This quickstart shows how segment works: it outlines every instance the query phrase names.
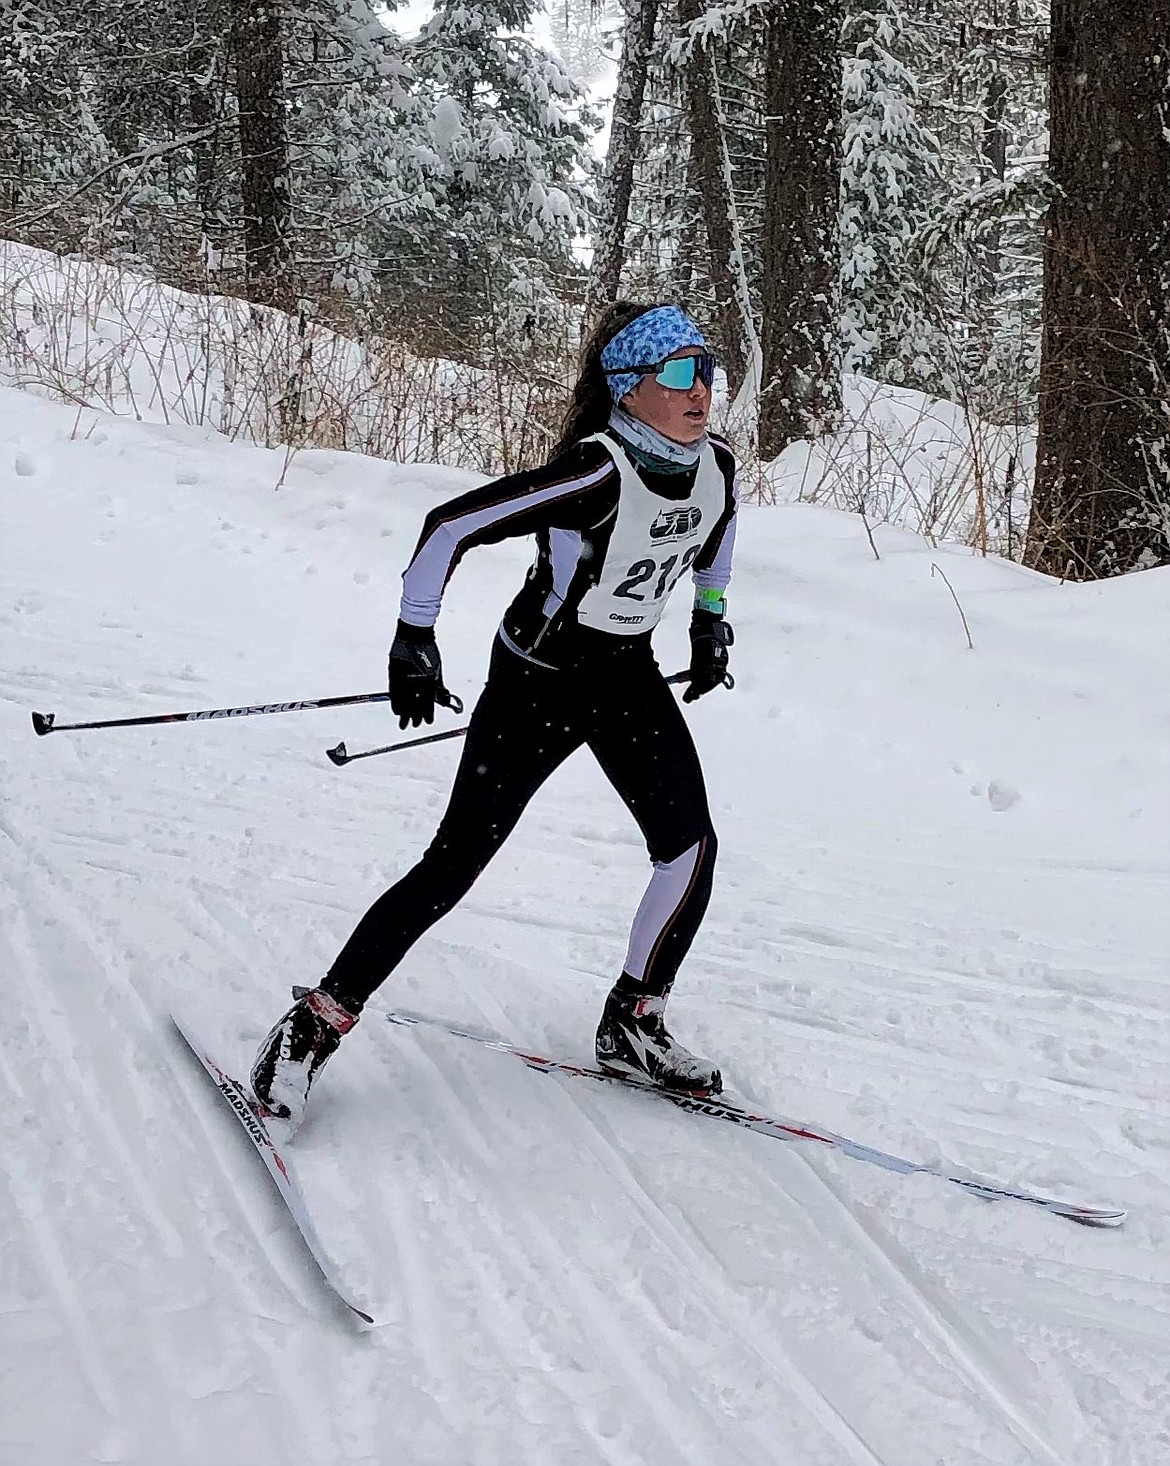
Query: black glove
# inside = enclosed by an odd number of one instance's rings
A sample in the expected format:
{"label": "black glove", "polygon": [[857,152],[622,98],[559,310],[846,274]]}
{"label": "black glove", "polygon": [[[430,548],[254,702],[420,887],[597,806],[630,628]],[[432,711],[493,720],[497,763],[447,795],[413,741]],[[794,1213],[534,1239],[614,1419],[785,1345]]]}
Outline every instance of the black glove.
{"label": "black glove", "polygon": [[447,706],[450,696],[442,684],[441,660],[433,629],[429,627],[416,627],[399,620],[388,658],[388,687],[392,712],[398,716],[400,728],[433,723],[436,700]]}
{"label": "black glove", "polygon": [[691,655],[689,684],[682,698],[684,703],[692,702],[724,683],[731,685],[728,669],[729,647],[735,642],[731,625],[721,617],[697,609],[693,612],[690,629]]}

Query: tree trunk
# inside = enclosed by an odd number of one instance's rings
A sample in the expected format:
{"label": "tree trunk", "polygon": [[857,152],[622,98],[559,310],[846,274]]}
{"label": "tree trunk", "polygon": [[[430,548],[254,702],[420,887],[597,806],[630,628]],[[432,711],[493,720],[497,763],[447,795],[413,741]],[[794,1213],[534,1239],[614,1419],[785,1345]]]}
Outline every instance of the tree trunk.
{"label": "tree trunk", "polygon": [[1050,173],[1062,192],[1049,209],[1045,236],[1044,303],[1036,480],[1026,550],[1027,564],[1050,573],[1085,579],[1120,573],[1145,565],[1170,562],[1170,132],[1170,12],[1166,0],[1053,0],[1050,64]]}
{"label": "tree trunk", "polygon": [[593,258],[586,299],[586,333],[608,303],[618,300],[635,167],[640,154],[640,123],[658,11],[659,0],[626,0],[626,14],[608,150],[599,203],[599,234]]}
{"label": "tree trunk", "polygon": [[[696,175],[705,223],[711,279],[715,298],[717,349],[728,378],[729,396],[734,399],[758,350],[755,323],[747,285],[744,255],[732,186],[732,173],[727,147],[724,111],[713,45],[696,43],[686,65],[685,85]],[[684,25],[701,17],[703,0],[680,0],[679,15]]]}
{"label": "tree trunk", "polygon": [[[206,265],[229,245],[231,230],[227,222],[224,195],[230,178],[223,165],[225,102],[225,68],[227,61],[220,47],[205,41],[192,48],[189,72],[186,79],[188,123],[193,132],[205,134],[194,146],[195,203],[198,214],[202,248]],[[212,33],[206,23],[212,17],[199,8],[196,13],[205,35]]]}
{"label": "tree trunk", "polygon": [[290,188],[285,113],[282,31],[279,0],[234,0],[233,40],[235,51],[246,272],[250,297],[263,303],[291,304],[290,253]]}
{"label": "tree trunk", "polygon": [[[1006,176],[1007,142],[1005,119],[1007,95],[1007,79],[1003,72],[995,71],[989,81],[985,100],[979,176],[986,181],[994,177],[1002,182]],[[987,232],[980,249],[981,292],[984,303],[990,303],[997,291],[1001,267],[1001,226],[997,221]]]}
{"label": "tree trunk", "polygon": [[841,412],[838,217],[841,162],[841,64],[839,50],[843,13],[842,0],[775,0],[766,13],[766,147],[763,240],[763,373],[759,425],[759,453],[765,461],[775,458],[790,442],[823,434],[836,426]]}

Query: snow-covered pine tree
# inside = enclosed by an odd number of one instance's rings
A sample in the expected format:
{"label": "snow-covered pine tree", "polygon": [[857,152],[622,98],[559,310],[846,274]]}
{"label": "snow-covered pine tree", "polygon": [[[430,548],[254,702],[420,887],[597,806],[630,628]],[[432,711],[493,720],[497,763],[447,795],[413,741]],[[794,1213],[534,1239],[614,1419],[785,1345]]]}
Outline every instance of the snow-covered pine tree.
{"label": "snow-covered pine tree", "polygon": [[640,143],[631,192],[621,293],[649,298],[686,294],[681,284],[705,273],[705,265],[697,269],[703,249],[700,207],[685,109],[684,79],[681,69],[665,60],[664,47],[677,23],[677,8],[672,5],[662,9],[656,48],[651,54],[645,100],[639,125]]}
{"label": "snow-covered pine tree", "polygon": [[590,85],[601,77],[607,66],[606,54],[613,38],[620,33],[624,17],[623,0],[550,0],[546,7],[550,37],[567,72],[580,84]]}
{"label": "snow-covered pine tree", "polygon": [[103,0],[97,5],[74,0],[47,0],[33,7],[19,0],[5,0],[8,10],[0,27],[0,54],[16,62],[0,92],[0,111],[15,104],[25,119],[15,133],[4,132],[20,151],[18,192],[27,204],[35,192],[40,206],[14,209],[5,222],[11,236],[58,248],[76,248],[153,268],[165,260],[172,275],[196,253],[196,160],[215,146],[222,119],[192,105],[195,91],[222,90],[223,71],[213,59],[230,24],[218,0]]}
{"label": "snow-covered pine tree", "polygon": [[[288,274],[281,299],[296,290],[321,302],[345,300],[372,328],[389,319],[399,335],[440,325],[470,341],[486,315],[497,321],[502,307],[524,320],[556,291],[579,288],[582,273],[571,252],[583,217],[590,119],[564,69],[525,38],[532,3],[443,4],[417,39],[398,36],[367,0],[309,0],[283,7],[260,0],[0,0],[0,104],[4,223],[14,237],[102,254],[185,286],[209,282],[228,291],[244,289],[245,233],[253,275]],[[287,148],[286,188],[268,165]]]}
{"label": "snow-covered pine tree", "polygon": [[642,116],[660,6],[658,0],[625,0],[608,148],[599,183],[598,203],[593,222],[593,255],[590,268],[585,311],[586,323],[593,322],[605,306],[618,299],[626,253],[635,173],[644,151]]}
{"label": "snow-covered pine tree", "polygon": [[737,396],[747,377],[753,401],[745,410],[753,418],[760,371],[760,345],[748,278],[744,242],[738,214],[729,145],[728,125],[714,43],[700,33],[704,19],[702,0],[679,0],[679,19],[691,34],[681,61],[691,140],[693,179],[701,201],[706,236],[708,272],[714,299],[714,338],[727,374],[729,395]]}
{"label": "snow-covered pine tree", "polygon": [[522,321],[543,306],[567,275],[578,273],[570,248],[583,223],[590,119],[578,89],[554,58],[537,48],[523,33],[532,13],[529,2],[471,6],[455,1],[441,5],[416,40],[404,43],[387,31],[365,0],[314,0],[313,47],[303,49],[298,63],[301,79],[296,132],[301,205],[331,267],[333,283],[402,324],[469,342],[481,337],[483,321],[503,308]]}
{"label": "snow-covered pine tree", "polygon": [[945,386],[936,339],[936,325],[922,309],[921,280],[915,277],[911,244],[926,224],[939,193],[941,174],[939,141],[918,117],[918,82],[904,61],[905,31],[901,0],[847,0],[843,31],[843,145],[840,203],[841,267],[841,313],[845,369],[896,383],[903,382],[940,392]]}
{"label": "snow-covered pine tree", "polygon": [[503,307],[518,324],[552,306],[556,288],[580,290],[584,275],[572,257],[571,244],[584,227],[593,162],[588,140],[597,121],[584,102],[581,90],[552,55],[538,48],[524,33],[531,20],[536,0],[445,0],[424,32],[418,64],[421,96],[433,105],[432,134],[446,166],[448,200],[458,222],[459,261],[454,276],[467,300],[479,299],[493,314]]}
{"label": "snow-covered pine tree", "polygon": [[82,35],[73,18],[35,0],[0,0],[0,229],[36,243],[50,244],[61,238],[75,248],[85,236],[89,215],[87,204],[75,191],[113,162],[107,142],[94,118],[91,82],[80,64],[83,54]]}
{"label": "snow-covered pine tree", "polygon": [[[734,391],[748,365],[758,360],[758,266],[747,235],[759,236],[763,158],[758,45],[752,38],[759,23],[754,0],[737,0],[715,9],[675,0],[662,8],[647,71],[646,93],[636,131],[627,123],[624,134],[637,144],[624,155],[633,166],[626,230],[620,244],[622,256],[621,294],[644,298],[670,298],[684,301],[718,345]],[[612,279],[613,241],[608,232],[602,239],[604,254],[594,262],[595,275],[608,268],[609,291],[618,289]]]}
{"label": "snow-covered pine tree", "polygon": [[948,325],[942,345],[942,379],[949,392],[971,403],[980,415],[1001,422],[1027,423],[1035,420],[1040,333],[1042,219],[1048,203],[1045,60],[1048,31],[1048,0],[977,0],[958,7],[952,0],[904,0],[909,63],[920,79],[919,113],[939,139],[943,182],[940,205],[918,241],[919,267],[913,272],[924,288],[923,309],[936,323]]}
{"label": "snow-covered pine tree", "polygon": [[[319,300],[336,293],[373,323],[382,288],[393,277],[384,270],[399,231],[408,241],[443,217],[442,163],[431,146],[409,47],[364,0],[308,0],[286,15],[286,87],[290,102],[288,127],[298,268],[307,291]],[[395,310],[404,308],[401,293],[391,291]]]}

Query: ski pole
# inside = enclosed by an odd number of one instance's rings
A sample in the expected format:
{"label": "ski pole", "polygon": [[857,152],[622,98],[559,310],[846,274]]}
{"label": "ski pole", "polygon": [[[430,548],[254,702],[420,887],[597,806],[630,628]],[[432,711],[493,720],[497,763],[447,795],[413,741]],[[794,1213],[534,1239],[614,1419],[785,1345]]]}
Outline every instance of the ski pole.
{"label": "ski pole", "polygon": [[336,766],[340,767],[350,762],[408,748],[464,736],[468,730],[467,725],[451,730],[414,738],[350,754],[343,740],[334,747],[326,750],[326,755]]}
{"label": "ski pole", "polygon": [[[326,751],[326,755],[338,768],[354,761],[419,746],[464,736],[469,729],[465,726],[460,728],[410,739],[354,753],[348,752],[344,741]],[[690,682],[689,669],[667,676],[665,680],[669,685]],[[730,688],[734,686],[734,680],[728,672],[724,679],[724,685]]]}
{"label": "ski pole", "polygon": [[[179,722],[193,722],[344,706],[388,702],[389,692],[372,693],[251,705],[68,724],[57,724],[53,713],[32,712],[31,716],[35,732],[41,736],[56,731],[70,731],[154,725]],[[462,700],[444,688],[439,688],[436,701],[458,714],[463,711]]]}

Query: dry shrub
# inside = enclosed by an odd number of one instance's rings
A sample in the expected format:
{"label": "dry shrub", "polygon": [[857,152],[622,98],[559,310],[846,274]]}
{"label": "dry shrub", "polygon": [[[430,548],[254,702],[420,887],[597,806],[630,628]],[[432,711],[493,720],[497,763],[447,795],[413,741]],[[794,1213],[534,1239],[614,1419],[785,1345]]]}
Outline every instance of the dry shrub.
{"label": "dry shrub", "polygon": [[526,363],[493,346],[486,365],[423,356],[385,337],[355,340],[303,309],[295,316],[226,296],[185,292],[101,263],[0,242],[0,380],[78,405],[153,421],[186,423],[272,446],[342,449],[400,461],[440,462],[487,473],[510,471],[542,459],[554,439],[574,366],[567,348],[562,361]]}

